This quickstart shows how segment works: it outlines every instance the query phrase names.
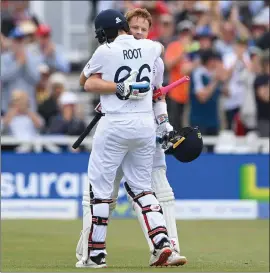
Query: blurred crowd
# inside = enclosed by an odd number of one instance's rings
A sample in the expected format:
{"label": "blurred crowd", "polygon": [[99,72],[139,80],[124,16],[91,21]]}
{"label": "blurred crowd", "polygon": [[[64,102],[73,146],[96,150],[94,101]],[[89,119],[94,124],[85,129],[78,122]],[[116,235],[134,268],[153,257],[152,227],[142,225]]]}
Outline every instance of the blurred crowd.
{"label": "blurred crowd", "polygon": [[[123,12],[136,7],[146,8],[152,15],[153,25],[148,38],[162,42],[165,47],[164,61],[165,65],[164,86],[185,75],[189,75],[191,79],[189,84],[177,87],[170,92],[167,97],[169,117],[172,125],[177,130],[186,125],[198,125],[204,135],[217,135],[221,129],[233,130],[236,135],[244,135],[251,131],[257,131],[261,137],[269,137],[269,47],[270,43],[269,20],[269,1],[143,1],[104,1],[90,0],[91,10],[88,22],[91,28],[95,17],[102,9],[115,8]],[[70,66],[62,46],[54,43],[51,38],[51,27],[29,12],[29,1],[1,1],[1,60],[2,132],[20,137],[27,137],[39,134],[57,134],[78,135],[85,127],[84,118],[77,113],[78,94],[67,90],[66,84]]]}
{"label": "blurred crowd", "polygon": [[64,50],[62,46],[54,43],[51,37],[52,31],[50,26],[40,22],[34,15],[29,12],[29,1],[1,1],[1,99],[1,128],[2,134],[11,135],[21,139],[26,139],[33,138],[39,134],[54,135],[78,135],[84,130],[85,126],[83,118],[78,115],[77,110],[78,97],[76,93],[67,90],[67,78],[70,71],[70,65]]}

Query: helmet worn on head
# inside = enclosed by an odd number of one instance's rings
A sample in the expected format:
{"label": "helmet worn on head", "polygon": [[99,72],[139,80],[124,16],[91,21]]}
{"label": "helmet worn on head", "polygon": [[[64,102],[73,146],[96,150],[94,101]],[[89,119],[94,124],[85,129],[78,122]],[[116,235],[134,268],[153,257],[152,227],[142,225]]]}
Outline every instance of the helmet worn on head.
{"label": "helmet worn on head", "polygon": [[203,142],[201,133],[198,128],[199,127],[183,127],[170,141],[174,145],[166,152],[164,153],[169,154],[171,154],[178,160],[185,163],[190,162],[198,158],[202,151],[203,147]]}
{"label": "helmet worn on head", "polygon": [[118,35],[118,31],[121,30],[125,30],[123,31],[129,32],[129,26],[127,21],[124,15],[119,11],[112,9],[106,9],[108,10],[101,11],[97,16],[95,20],[95,31],[96,35],[95,39],[96,37],[101,45],[105,42],[111,43]]}

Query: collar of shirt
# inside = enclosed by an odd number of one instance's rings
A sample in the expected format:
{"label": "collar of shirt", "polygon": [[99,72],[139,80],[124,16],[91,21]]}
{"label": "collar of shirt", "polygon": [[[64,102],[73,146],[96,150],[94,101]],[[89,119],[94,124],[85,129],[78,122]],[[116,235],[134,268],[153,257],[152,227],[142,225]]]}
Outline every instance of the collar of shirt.
{"label": "collar of shirt", "polygon": [[129,39],[135,39],[133,35],[124,34],[120,34],[122,35],[117,36],[114,41],[117,41]]}

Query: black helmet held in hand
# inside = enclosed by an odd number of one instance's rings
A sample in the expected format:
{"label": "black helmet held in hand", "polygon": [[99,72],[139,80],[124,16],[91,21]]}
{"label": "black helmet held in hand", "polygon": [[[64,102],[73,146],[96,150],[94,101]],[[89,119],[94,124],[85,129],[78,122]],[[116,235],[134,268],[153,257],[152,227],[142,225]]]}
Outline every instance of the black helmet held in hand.
{"label": "black helmet held in hand", "polygon": [[178,160],[185,163],[190,162],[198,158],[202,151],[203,147],[203,142],[201,133],[198,128],[199,127],[184,127],[178,132],[174,132],[168,140],[167,141],[167,145],[169,142],[169,148],[165,150],[165,154],[171,154]]}

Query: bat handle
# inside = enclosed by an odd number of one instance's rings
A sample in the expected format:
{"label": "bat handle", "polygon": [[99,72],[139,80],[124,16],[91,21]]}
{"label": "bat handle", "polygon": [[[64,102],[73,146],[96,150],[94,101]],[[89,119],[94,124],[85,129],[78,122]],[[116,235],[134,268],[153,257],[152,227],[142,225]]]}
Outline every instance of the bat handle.
{"label": "bat handle", "polygon": [[190,77],[189,76],[185,76],[181,78],[167,86],[162,89],[162,93],[165,94],[169,92],[169,91],[175,87],[180,85],[184,83],[189,81],[190,79]]}

